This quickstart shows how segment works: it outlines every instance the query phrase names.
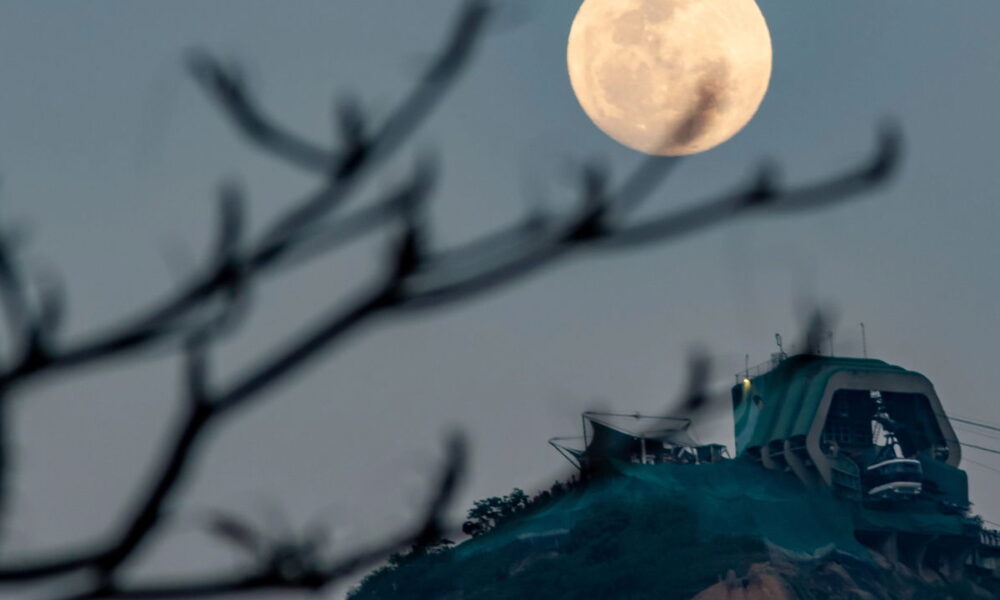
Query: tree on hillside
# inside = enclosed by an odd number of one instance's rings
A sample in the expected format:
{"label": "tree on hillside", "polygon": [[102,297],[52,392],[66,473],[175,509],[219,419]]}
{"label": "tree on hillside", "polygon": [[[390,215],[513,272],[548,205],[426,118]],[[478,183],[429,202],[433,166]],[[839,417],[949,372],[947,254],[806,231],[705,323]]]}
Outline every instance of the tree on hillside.
{"label": "tree on hillside", "polygon": [[[275,389],[346,341],[347,336],[390,316],[413,318],[488,294],[583,251],[623,251],[660,243],[751,213],[778,214],[815,210],[872,190],[890,179],[899,157],[899,136],[890,128],[881,132],[874,157],[817,183],[794,188],[783,187],[770,168],[762,168],[754,180],[728,194],[687,208],[636,219],[630,215],[652,197],[676,160],[645,158],[631,173],[615,178],[602,163],[588,164],[579,170],[577,207],[564,213],[535,212],[512,224],[457,247],[436,247],[427,208],[439,177],[435,163],[425,157],[416,159],[411,173],[390,192],[367,203],[353,203],[363,182],[385,177],[384,164],[407,149],[409,140],[466,70],[485,37],[497,6],[489,0],[469,0],[462,6],[439,52],[389,117],[376,123],[356,102],[338,103],[334,114],[339,140],[330,146],[295,134],[264,112],[237,68],[202,52],[189,60],[193,77],[246,139],[268,155],[314,174],[319,184],[310,196],[288,204],[281,214],[249,232],[242,188],[228,183],[217,193],[215,237],[203,262],[183,283],[136,314],[124,315],[112,326],[71,338],[60,327],[67,305],[61,287],[27,268],[14,237],[0,232],[0,297],[10,347],[0,366],[0,515],[5,510],[17,463],[11,451],[10,405],[31,383],[79,374],[120,360],[133,365],[155,351],[179,354],[183,366],[179,386],[184,410],[169,439],[136,488],[131,507],[94,542],[28,556],[0,556],[0,590],[52,583],[68,598],[227,597],[264,590],[318,591],[407,547],[437,543],[449,528],[442,517],[462,477],[465,442],[457,436],[448,441],[448,458],[420,519],[373,547],[342,549],[335,558],[319,535],[273,539],[245,520],[221,513],[210,520],[209,531],[247,556],[243,568],[194,579],[137,580],[127,575],[141,551],[149,550],[172,524],[171,511],[193,469],[232,422],[256,403],[279,400]],[[331,302],[326,316],[272,346],[258,348],[257,359],[233,376],[223,377],[213,366],[213,351],[245,323],[250,295],[279,275],[351,244],[388,232],[392,240],[370,284]],[[482,509],[484,524],[524,505],[524,492]]]}
{"label": "tree on hillside", "polygon": [[525,510],[529,505],[529,498],[523,490],[515,488],[510,495],[500,497],[491,497],[475,501],[473,507],[468,511],[467,520],[463,523],[462,530],[466,535],[477,537],[495,529],[501,522]]}

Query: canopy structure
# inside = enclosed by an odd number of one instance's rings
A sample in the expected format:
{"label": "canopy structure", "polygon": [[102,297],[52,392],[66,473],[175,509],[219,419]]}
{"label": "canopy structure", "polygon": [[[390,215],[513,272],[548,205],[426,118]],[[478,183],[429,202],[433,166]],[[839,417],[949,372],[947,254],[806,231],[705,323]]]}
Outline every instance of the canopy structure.
{"label": "canopy structure", "polygon": [[[553,438],[548,442],[575,466],[585,472],[604,471],[611,460],[633,463],[653,464],[664,463],[692,463],[715,462],[728,456],[724,446],[718,444],[700,445],[690,431],[691,420],[686,418],[651,416],[634,413],[613,413],[588,411],[582,414],[583,436],[571,438]],[[582,444],[582,448],[568,445],[571,440]]]}

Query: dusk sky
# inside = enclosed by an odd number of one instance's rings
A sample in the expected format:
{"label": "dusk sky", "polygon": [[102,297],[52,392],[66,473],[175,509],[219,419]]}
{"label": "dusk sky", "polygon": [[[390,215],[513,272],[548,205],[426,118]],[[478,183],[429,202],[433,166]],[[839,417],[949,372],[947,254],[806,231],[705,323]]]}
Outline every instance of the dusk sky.
{"label": "dusk sky", "polygon": [[[815,305],[833,309],[835,353],[861,355],[860,321],[867,326],[868,354],[926,374],[950,414],[996,424],[1000,278],[1000,172],[996,141],[1000,136],[1000,4],[994,0],[794,2],[760,1],[774,41],[774,73],[758,116],[730,142],[686,160],[646,207],[651,211],[702,200],[745,183],[763,159],[773,159],[788,183],[802,183],[846,170],[872,153],[879,120],[890,115],[903,125],[906,149],[901,173],[889,187],[824,211],[792,216],[753,215],[671,243],[625,253],[588,253],[487,297],[411,320],[386,320],[363,330],[220,431],[179,507],[175,532],[146,557],[148,568],[187,569],[234,563],[229,550],[205,540],[197,521],[205,509],[224,508],[255,515],[272,503],[298,527],[316,518],[331,525],[345,548],[413,520],[441,459],[443,434],[460,427],[473,441],[471,472],[457,507],[463,510],[476,498],[546,485],[569,472],[546,439],[579,433],[579,412],[592,407],[662,414],[682,391],[689,352],[702,348],[715,360],[715,389],[724,394],[749,353],[751,365],[769,358],[777,331],[792,343]],[[108,324],[170,289],[205,256],[214,223],[214,192],[223,181],[240,180],[250,199],[254,226],[317,186],[315,178],[276,162],[245,143],[184,72],[184,52],[197,47],[240,62],[266,110],[304,135],[330,140],[330,100],[354,93],[376,118],[386,114],[438,48],[459,2],[364,0],[244,2],[0,2],[0,221],[29,231],[26,256],[60,273],[70,293],[69,336]],[[620,177],[643,158],[597,130],[577,105],[566,73],[566,39],[579,0],[509,1],[469,71],[410,145],[365,189],[369,198],[401,181],[422,152],[437,152],[443,171],[433,210],[435,243],[454,244],[514,221],[543,196],[554,208],[572,203],[575,170],[584,159],[606,159]],[[15,493],[9,552],[47,548],[105,532],[145,474],[178,410],[176,359],[159,355],[22,389],[14,408]],[[218,357],[223,374],[238,368],[376,274],[386,245],[377,238],[255,289],[253,318]],[[970,448],[963,452],[976,513],[1000,523],[1000,459]],[[701,441],[733,444],[726,404],[694,426]],[[999,441],[956,426],[961,441],[997,448]]]}

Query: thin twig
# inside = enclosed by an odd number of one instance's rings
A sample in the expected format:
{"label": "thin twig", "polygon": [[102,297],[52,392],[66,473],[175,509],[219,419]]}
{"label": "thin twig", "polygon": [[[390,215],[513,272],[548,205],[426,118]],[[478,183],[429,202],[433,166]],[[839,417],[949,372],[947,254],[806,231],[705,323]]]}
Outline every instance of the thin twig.
{"label": "thin twig", "polygon": [[[320,190],[288,208],[254,239],[246,239],[242,195],[234,186],[222,190],[216,242],[203,270],[183,286],[133,318],[109,330],[61,344],[47,330],[57,318],[59,302],[53,297],[32,306],[5,239],[0,239],[0,296],[13,329],[24,330],[22,347],[7,370],[0,373],[0,406],[15,385],[41,375],[90,364],[142,348],[184,343],[185,412],[149,481],[141,487],[118,529],[98,543],[33,560],[12,561],[0,569],[0,584],[39,580],[82,570],[97,576],[97,585],[78,597],[176,597],[211,596],[266,589],[318,589],[373,564],[404,545],[426,542],[443,532],[442,515],[461,474],[464,445],[452,442],[449,465],[418,527],[370,549],[354,552],[337,562],[318,564],[307,550],[276,555],[247,574],[197,582],[130,587],[119,582],[123,566],[162,529],[166,513],[199,456],[209,431],[294,375],[361,328],[387,316],[464,301],[537,272],[580,249],[609,250],[663,242],[753,211],[788,212],[817,209],[873,189],[889,179],[899,160],[899,135],[885,132],[877,156],[860,168],[818,184],[783,190],[768,170],[732,194],[629,225],[627,214],[651,197],[677,160],[649,159],[613,191],[601,164],[583,170],[578,208],[562,218],[533,216],[450,250],[435,251],[430,244],[425,206],[433,188],[435,169],[422,161],[411,179],[377,203],[336,219],[334,213],[357,189],[357,183],[403,145],[458,78],[481,38],[492,4],[485,0],[470,0],[461,11],[447,44],[397,110],[380,127],[372,129],[355,105],[342,103],[337,116],[344,147],[330,151],[291,134],[261,113],[238,72],[204,55],[197,57],[194,72],[244,134],[276,156],[323,174]],[[327,253],[344,243],[390,227],[398,229],[379,280],[344,306],[337,301],[316,321],[264,354],[228,381],[212,381],[210,355],[212,343],[237,325],[251,287],[260,284],[263,273]]]}

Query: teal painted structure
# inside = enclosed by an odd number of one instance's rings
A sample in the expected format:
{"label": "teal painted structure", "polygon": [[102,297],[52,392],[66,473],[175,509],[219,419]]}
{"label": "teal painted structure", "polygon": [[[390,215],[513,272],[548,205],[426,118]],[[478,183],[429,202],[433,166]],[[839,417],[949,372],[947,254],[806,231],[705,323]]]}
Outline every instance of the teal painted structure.
{"label": "teal painted structure", "polygon": [[747,452],[752,454],[771,441],[789,439],[795,436],[806,436],[815,421],[827,384],[832,376],[842,371],[860,371],[870,373],[908,373],[905,369],[880,360],[868,359],[798,355],[783,360],[773,369],[762,375],[749,379],[750,385],[740,384],[733,387],[733,407],[737,456]]}
{"label": "teal painted structure", "polygon": [[[878,394],[878,405],[890,411],[893,425],[899,427],[902,451],[906,458],[940,462],[957,468],[961,457],[961,446],[930,381],[924,375],[880,360],[808,355],[797,355],[778,361],[771,370],[754,377],[748,377],[732,388],[734,424],[737,456],[748,455],[761,461],[765,467],[780,469],[790,468],[809,485],[814,471],[827,485],[832,485],[838,462],[844,463],[836,449],[852,446],[857,452],[873,444],[865,438],[864,427],[872,422],[876,401],[868,394]],[[870,460],[855,452],[851,460]],[[950,488],[958,484],[951,480],[946,486]],[[846,427],[854,428],[851,432],[839,431]]]}
{"label": "teal painted structure", "polygon": [[[931,381],[921,373],[876,359],[783,354],[774,358],[766,370],[748,372],[732,389],[736,458],[690,465],[666,452],[678,441],[657,431],[625,431],[590,419],[592,435],[584,434],[585,448],[571,453],[588,484],[584,490],[522,521],[519,530],[507,532],[525,543],[558,544],[589,506],[618,498],[625,503],[683,507],[698,524],[699,535],[709,540],[713,535],[744,535],[797,554],[813,555],[832,549],[864,557],[869,548],[921,571],[958,574],[975,551],[983,523],[969,514],[968,477],[959,467],[962,448]],[[489,549],[490,541],[484,540],[462,545],[460,555]]]}
{"label": "teal painted structure", "polygon": [[[732,388],[737,461],[746,461],[797,478],[804,489],[820,498],[827,494],[839,501],[822,509],[841,521],[850,514],[848,530],[853,538],[893,558],[904,557],[915,568],[957,570],[973,550],[982,524],[969,514],[968,477],[958,466],[962,448],[930,380],[920,373],[880,360],[806,355],[776,359],[768,371],[745,378]],[[893,476],[893,467],[905,468],[909,474]],[[845,513],[844,502],[855,507]],[[836,545],[846,548],[842,539]]]}

